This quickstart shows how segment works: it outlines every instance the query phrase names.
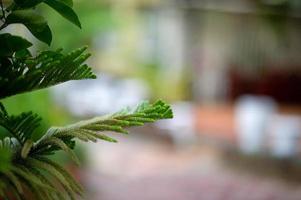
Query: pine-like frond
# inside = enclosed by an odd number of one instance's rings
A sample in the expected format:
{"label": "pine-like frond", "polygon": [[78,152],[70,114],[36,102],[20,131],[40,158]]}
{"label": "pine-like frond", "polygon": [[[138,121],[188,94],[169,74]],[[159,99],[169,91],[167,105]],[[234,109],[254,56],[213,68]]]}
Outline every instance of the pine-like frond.
{"label": "pine-like frond", "polygon": [[5,137],[4,139],[0,140],[0,149],[12,150],[17,149],[18,149],[18,148],[20,145],[17,140],[16,138],[12,137]]}
{"label": "pine-like frond", "polygon": [[[12,165],[12,159],[13,155],[17,150],[20,146],[18,142],[15,138],[11,138],[7,137],[1,140],[0,141],[0,181],[1,179],[1,173],[5,173],[9,171],[11,169]],[[0,185],[0,191],[1,189],[1,183]],[[1,190],[0,192],[1,194]]]}
{"label": "pine-like frond", "polygon": [[61,166],[55,162],[45,157],[40,157],[42,156],[38,157],[30,158],[28,161],[34,166],[39,169],[42,169],[46,171],[54,177],[60,182],[62,186],[65,186],[68,191],[74,193],[74,194],[83,195],[83,189],[81,185],[77,183],[77,181]]}
{"label": "pine-like frond", "polygon": [[[149,122],[153,122],[161,119],[172,118],[173,115],[170,106],[161,100],[152,104],[145,102],[141,103],[134,109],[124,109],[112,115],[97,117],[93,119],[84,121],[65,127],[51,127],[41,139],[34,143],[28,138],[22,143],[18,142],[16,138],[6,138],[0,141],[0,148],[15,149],[13,157],[11,161],[13,165],[5,171],[0,171],[0,195],[7,197],[6,192],[9,191],[13,192],[14,199],[30,199],[23,191],[30,191],[36,200],[44,200],[69,199],[74,200],[83,195],[83,189],[79,183],[70,175],[66,169],[48,158],[48,154],[54,153],[59,150],[67,152],[69,156],[76,160],[78,160],[72,149],[75,143],[74,139],[79,139],[86,142],[89,141],[95,142],[99,139],[111,142],[117,142],[116,140],[106,135],[104,131],[110,131],[127,134],[126,128],[134,126],[139,126]],[[2,115],[8,117],[5,109],[2,109]],[[8,183],[1,186],[1,181],[5,181]]]}
{"label": "pine-like frond", "polygon": [[16,188],[18,192],[18,193],[22,194],[23,192],[22,184],[17,176],[13,173],[9,171],[10,172],[6,172],[5,174],[13,184]]}
{"label": "pine-like frond", "polygon": [[17,94],[44,88],[71,80],[76,80],[94,78],[96,77],[91,70],[84,62],[91,54],[85,53],[86,47],[84,47],[73,51],[65,55],[63,54],[61,49],[56,51],[44,51],[35,57],[34,57],[27,51],[23,50],[23,53],[15,54],[10,58],[2,57],[0,59],[0,99]]}
{"label": "pine-like frond", "polygon": [[128,134],[128,132],[125,128],[144,125],[144,123],[153,122],[157,120],[171,118],[173,117],[172,111],[169,105],[164,102],[160,100],[152,104],[145,102],[139,104],[136,109],[124,109],[112,115],[102,117],[98,117],[88,120],[79,122],[75,124],[64,127],[52,127],[34,146],[31,152],[32,155],[37,154],[48,154],[54,151],[61,149],[70,154],[68,145],[69,144],[63,145],[62,141],[66,142],[70,142],[74,138],[76,138],[85,141],[90,141],[94,142],[98,139],[105,140],[111,142],[116,142],[118,141],[108,136],[103,134],[104,131],[111,131],[120,133],[124,134]]}
{"label": "pine-like frond", "polygon": [[25,112],[20,114],[16,116],[12,115],[8,115],[3,105],[0,102],[0,126],[4,127],[12,137],[14,137],[20,144],[24,144],[27,139],[30,138],[36,128],[39,126],[41,119],[38,115],[31,112]]}
{"label": "pine-like frond", "polygon": [[28,168],[21,164],[14,166],[12,166],[12,172],[25,181],[22,182],[28,182],[39,187],[50,190],[50,191],[54,189],[53,188],[48,186],[48,185],[42,182],[35,174],[31,172]]}

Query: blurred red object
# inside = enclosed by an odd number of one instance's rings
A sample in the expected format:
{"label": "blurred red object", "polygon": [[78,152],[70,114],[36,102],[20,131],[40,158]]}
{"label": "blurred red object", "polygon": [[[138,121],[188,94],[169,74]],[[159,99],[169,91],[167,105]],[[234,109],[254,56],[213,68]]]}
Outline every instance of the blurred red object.
{"label": "blurred red object", "polygon": [[238,97],[245,94],[264,95],[270,96],[274,99],[279,103],[292,104],[301,104],[301,70],[269,70],[271,71],[266,71],[260,75],[256,76],[248,74],[239,73],[238,71],[230,71],[230,81],[229,94],[230,100],[234,100]]}

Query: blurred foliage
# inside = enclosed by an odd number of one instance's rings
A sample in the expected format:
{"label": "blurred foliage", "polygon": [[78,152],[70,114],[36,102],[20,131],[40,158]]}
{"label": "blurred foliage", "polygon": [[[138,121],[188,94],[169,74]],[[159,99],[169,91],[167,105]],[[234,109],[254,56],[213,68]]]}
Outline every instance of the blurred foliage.
{"label": "blurred foliage", "polygon": [[[189,70],[183,71],[181,75],[181,78],[176,81],[171,78],[164,78],[162,72],[163,67],[159,64],[159,63],[155,62],[154,63],[142,64],[140,64],[141,67],[137,70],[135,75],[140,77],[144,80],[149,84],[153,100],[154,99],[156,99],[160,97],[164,96],[164,98],[170,101],[184,100],[188,99],[192,96],[191,91],[189,88],[191,87],[191,78],[192,76]],[[171,91],[170,88],[174,88]]]}
{"label": "blurred foliage", "polygon": [[10,151],[8,150],[10,149],[4,148],[0,148],[0,172],[5,172],[9,170],[11,166],[11,159],[12,155]]}
{"label": "blurred foliage", "polygon": [[93,0],[88,1],[82,0],[78,0],[73,6],[73,8],[77,13],[81,20],[82,28],[86,31],[82,31],[65,20],[62,20],[60,15],[57,14],[54,10],[46,9],[46,6],[41,6],[40,11],[48,20],[48,22],[52,29],[53,33],[59,35],[59,37],[53,38],[52,45],[53,48],[59,48],[64,45],[64,49],[68,51],[73,49],[79,46],[86,45],[90,45],[92,40],[94,36],[97,36],[110,29],[113,28],[115,23],[108,5],[101,1]]}
{"label": "blurred foliage", "polygon": [[257,0],[253,2],[255,2],[257,7],[257,12],[263,14],[263,17],[267,23],[272,29],[278,35],[280,40],[287,34],[287,30],[288,18],[291,17],[296,17],[301,11],[301,1],[297,0]]}

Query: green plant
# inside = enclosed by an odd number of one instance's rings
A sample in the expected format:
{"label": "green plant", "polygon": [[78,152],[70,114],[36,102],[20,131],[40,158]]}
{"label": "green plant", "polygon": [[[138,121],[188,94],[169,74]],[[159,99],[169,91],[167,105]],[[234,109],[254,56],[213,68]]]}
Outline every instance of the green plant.
{"label": "green plant", "polygon": [[[116,142],[116,140],[104,134],[104,130],[127,134],[126,127],[138,126],[161,119],[172,118],[172,111],[169,105],[160,100],[152,104],[143,101],[136,109],[126,109],[108,116],[98,117],[63,127],[51,127],[39,140],[34,140],[32,136],[39,126],[41,118],[32,112],[27,112],[16,115],[10,115],[0,101],[0,127],[5,130],[6,137],[0,141],[0,198],[7,199],[74,199],[79,195],[83,195],[83,189],[71,175],[61,166],[56,162],[50,159],[49,156],[61,150],[65,151],[78,164],[78,160],[72,149],[75,145],[75,139],[95,142],[99,139],[111,142]],[[35,8],[41,4],[46,4],[77,26],[81,27],[78,17],[72,8],[72,0],[15,0],[11,2],[0,0],[0,21],[0,46],[0,99],[22,93],[44,88],[71,80],[88,79],[97,78],[84,62],[91,55],[86,52],[86,47],[75,50],[67,54],[63,53],[61,49],[55,51],[47,50],[34,55],[27,49],[33,44],[22,37],[2,32],[7,26],[17,23],[22,24],[39,40],[50,45],[52,39],[52,35],[46,20],[36,12]]]}

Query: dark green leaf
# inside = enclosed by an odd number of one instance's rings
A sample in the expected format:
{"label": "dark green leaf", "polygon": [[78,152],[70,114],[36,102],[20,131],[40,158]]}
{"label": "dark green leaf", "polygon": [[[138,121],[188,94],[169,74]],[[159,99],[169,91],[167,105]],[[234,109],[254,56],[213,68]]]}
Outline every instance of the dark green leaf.
{"label": "dark green leaf", "polygon": [[31,55],[30,51],[27,49],[23,49],[19,51],[18,50],[15,54],[15,57],[18,59],[24,59],[30,57]]}
{"label": "dark green leaf", "polygon": [[70,7],[64,3],[58,0],[44,0],[44,2],[55,10],[61,15],[68,20],[77,26],[81,28],[81,25],[77,15],[76,14],[71,7]]}
{"label": "dark green leaf", "polygon": [[18,7],[23,8],[30,8],[35,6],[42,2],[44,0],[14,0],[15,3]]}
{"label": "dark green leaf", "polygon": [[31,33],[38,39],[43,42],[47,43],[49,46],[52,40],[52,36],[51,31],[45,19],[41,16],[35,13],[34,11],[30,10],[18,10],[13,12],[7,17],[7,23],[9,24],[20,23],[26,26]]}
{"label": "dark green leaf", "polygon": [[8,33],[4,33],[6,34],[0,34],[0,47],[1,45],[0,52],[0,56],[10,56],[15,52],[20,50],[25,49],[33,45],[32,44],[32,43],[21,37],[12,35]]}
{"label": "dark green leaf", "polygon": [[73,0],[58,0],[61,2],[69,6],[69,7],[73,7]]}

